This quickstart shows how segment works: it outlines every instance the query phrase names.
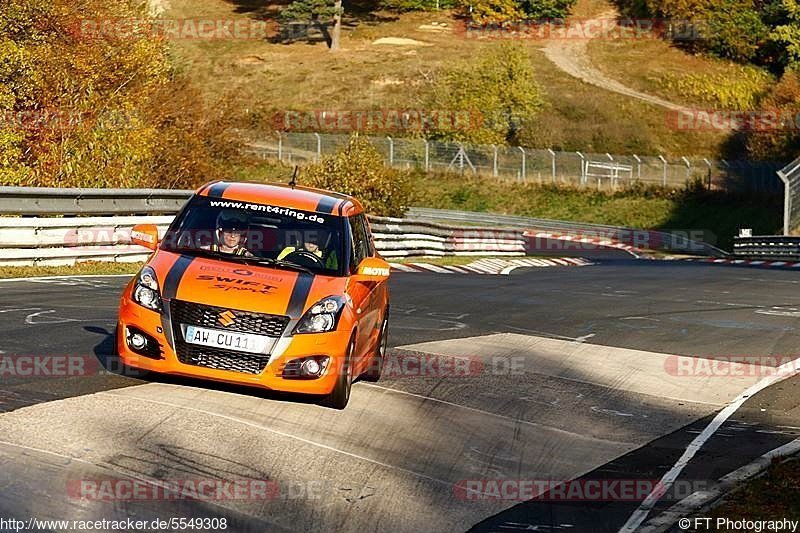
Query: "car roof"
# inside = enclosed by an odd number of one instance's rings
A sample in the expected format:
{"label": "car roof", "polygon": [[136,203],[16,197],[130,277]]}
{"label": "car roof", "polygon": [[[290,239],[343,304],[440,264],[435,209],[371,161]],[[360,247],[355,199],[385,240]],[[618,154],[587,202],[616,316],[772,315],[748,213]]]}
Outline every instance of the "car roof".
{"label": "car roof", "polygon": [[248,182],[238,182],[216,181],[207,184],[198,189],[196,195],[216,198],[220,198],[266,204],[326,214],[349,216],[361,213],[365,210],[359,201],[351,196],[331,191],[302,186],[291,186],[287,184]]}

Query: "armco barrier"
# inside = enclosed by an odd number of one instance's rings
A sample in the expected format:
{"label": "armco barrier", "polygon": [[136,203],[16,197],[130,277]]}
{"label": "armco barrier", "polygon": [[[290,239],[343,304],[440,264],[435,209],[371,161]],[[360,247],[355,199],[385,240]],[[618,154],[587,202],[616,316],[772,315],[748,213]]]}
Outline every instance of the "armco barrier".
{"label": "armco barrier", "polygon": [[605,239],[642,249],[718,257],[726,257],[728,253],[708,243],[692,239],[686,232],[665,232],[650,230],[642,230],[615,226],[506,215],[413,207],[408,210],[407,215],[410,219],[444,223],[475,224],[488,224],[511,228],[523,228],[552,234],[583,238]]}
{"label": "armco barrier", "polygon": [[[163,232],[193,191],[184,190],[132,189],[65,189],[18,187],[0,187],[0,215],[23,215],[19,217],[0,216],[0,265],[65,264],[88,260],[117,261],[136,261],[145,259],[149,251],[129,243],[129,232],[134,223],[155,223]],[[637,230],[625,228],[483,213],[411,208],[407,219],[370,217],[375,235],[376,248],[386,257],[430,255],[523,255],[535,246],[536,232],[544,232],[569,244],[584,243],[588,249],[594,243],[610,241],[628,247],[652,249],[723,257],[726,253],[705,243],[695,242],[675,234]]]}
{"label": "armco barrier", "polygon": [[[145,260],[150,252],[144,248],[130,243],[130,233],[132,226],[138,223],[156,224],[163,235],[173,217],[168,216],[74,217],[38,218],[0,217],[0,265],[69,265],[82,261],[99,261],[132,262]],[[526,238],[522,230],[508,230],[492,228],[463,228],[394,218],[370,217],[377,250],[385,257],[464,255],[493,255],[524,256],[526,252]]]}
{"label": "armco barrier", "polygon": [[753,236],[751,237],[736,237],[734,240],[734,256],[742,258],[773,260],[784,260],[795,261],[800,260],[800,237],[794,236]]}

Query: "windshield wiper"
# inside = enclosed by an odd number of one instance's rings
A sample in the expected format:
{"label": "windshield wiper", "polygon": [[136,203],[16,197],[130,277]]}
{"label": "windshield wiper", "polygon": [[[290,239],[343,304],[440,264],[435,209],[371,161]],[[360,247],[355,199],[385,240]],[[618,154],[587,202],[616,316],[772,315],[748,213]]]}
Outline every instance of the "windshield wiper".
{"label": "windshield wiper", "polygon": [[237,259],[241,259],[258,264],[264,264],[283,268],[287,268],[300,271],[311,274],[315,273],[308,268],[298,264],[291,262],[265,257],[247,257],[237,256]]}
{"label": "windshield wiper", "polygon": [[226,261],[235,261],[245,263],[275,266],[281,268],[286,268],[313,274],[315,273],[308,268],[295,263],[266,257],[248,256],[236,255],[218,252],[201,248],[185,247],[179,247],[168,250],[175,253],[192,253]]}

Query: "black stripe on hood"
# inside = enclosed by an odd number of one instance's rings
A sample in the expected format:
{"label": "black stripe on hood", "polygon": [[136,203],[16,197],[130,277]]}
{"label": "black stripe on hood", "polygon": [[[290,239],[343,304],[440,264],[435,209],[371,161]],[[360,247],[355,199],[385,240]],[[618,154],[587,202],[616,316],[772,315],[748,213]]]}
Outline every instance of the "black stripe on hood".
{"label": "black stripe on hood", "polygon": [[314,275],[304,272],[300,272],[295,282],[285,314],[293,318],[299,318],[304,310],[305,304],[315,277]]}
{"label": "black stripe on hood", "polygon": [[185,272],[194,259],[192,256],[185,255],[181,255],[173,265],[168,272],[165,279],[162,295],[163,299],[171,299],[176,296],[178,287]]}

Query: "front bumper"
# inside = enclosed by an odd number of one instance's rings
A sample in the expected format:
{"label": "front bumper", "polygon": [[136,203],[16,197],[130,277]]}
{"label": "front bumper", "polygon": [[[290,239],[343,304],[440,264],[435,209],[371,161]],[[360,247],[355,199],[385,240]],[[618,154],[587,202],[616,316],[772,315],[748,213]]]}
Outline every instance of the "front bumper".
{"label": "front bumper", "polygon": [[[342,371],[350,339],[350,333],[340,321],[340,330],[321,334],[305,334],[290,336],[286,332],[275,346],[264,370],[255,374],[210,368],[181,362],[170,339],[173,325],[161,314],[144,308],[132,301],[128,289],[121,299],[117,337],[117,352],[125,365],[154,372],[207,379],[286,392],[319,395],[329,394],[334,389],[338,374]],[[313,379],[284,378],[283,369],[290,360],[310,356],[326,356],[331,359],[321,376]],[[158,341],[162,357],[158,359],[137,354],[127,344],[125,329],[131,325]],[[231,357],[237,357],[236,352],[230,352]],[[294,326],[291,322],[287,330]]]}

